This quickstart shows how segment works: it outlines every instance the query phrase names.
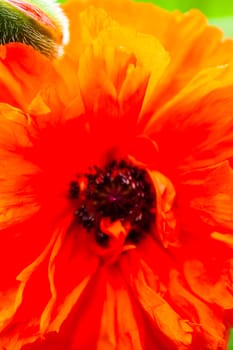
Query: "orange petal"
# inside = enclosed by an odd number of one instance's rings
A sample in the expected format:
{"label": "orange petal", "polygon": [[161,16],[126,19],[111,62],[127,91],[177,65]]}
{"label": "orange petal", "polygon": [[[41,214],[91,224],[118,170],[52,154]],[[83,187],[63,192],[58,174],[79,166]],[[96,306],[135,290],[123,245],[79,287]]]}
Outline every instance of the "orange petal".
{"label": "orange petal", "polygon": [[121,269],[133,293],[143,308],[146,314],[153,324],[154,332],[161,333],[164,337],[168,337],[172,344],[184,349],[188,348],[192,342],[192,329],[185,320],[182,320],[182,317],[175,312],[158,291],[151,288],[146,279],[135,251],[131,251],[121,259]]}
{"label": "orange petal", "polygon": [[96,273],[86,288],[79,302],[77,303],[72,312],[65,321],[63,325],[60,330],[61,338],[67,346],[67,338],[70,350],[83,349],[97,349],[97,345],[99,340],[101,323],[102,318],[103,314],[103,306],[105,301],[106,291],[106,275],[103,270],[99,269]]}
{"label": "orange petal", "polygon": [[[68,44],[67,51],[71,52],[74,56],[79,56],[79,52],[83,49],[78,45],[72,45],[71,42],[80,42],[80,25],[76,14],[81,12],[90,6],[95,6],[99,8],[103,8],[111,17],[124,26],[135,28],[139,32],[143,32],[147,34],[158,36],[159,40],[166,38],[169,39],[171,34],[175,24],[175,21],[172,14],[165,10],[151,4],[139,3],[123,0],[119,0],[116,2],[110,2],[107,0],[90,0],[83,2],[79,2],[72,0],[64,5],[64,8],[70,20],[70,25],[71,37],[70,44]],[[123,7],[125,11],[121,11]],[[155,17],[157,21],[153,21]],[[162,40],[163,44],[166,40]]]}
{"label": "orange petal", "polygon": [[[122,25],[136,29],[136,31],[151,35],[157,38],[168,51],[171,58],[171,62],[159,85],[154,90],[144,110],[148,114],[148,119],[155,110],[157,110],[174,96],[200,71],[208,67],[223,65],[231,61],[232,63],[233,49],[233,45],[232,40],[222,40],[223,34],[219,29],[207,25],[206,19],[198,10],[192,10],[184,15],[177,11],[172,13],[151,4],[140,3],[124,0],[119,0],[116,2],[110,2],[107,0],[91,0],[77,3],[73,0],[65,4],[65,9],[70,19],[71,25],[71,42],[67,50],[78,57],[82,51],[82,45],[72,45],[72,42],[80,42],[80,24],[77,18],[76,14],[82,11],[90,5],[105,9],[108,14]],[[208,40],[209,45],[205,45]]]}
{"label": "orange petal", "polygon": [[120,348],[129,350],[138,349],[142,349],[142,346],[140,338],[140,333],[132,305],[132,302],[128,293],[127,287],[118,269],[113,266],[108,266],[106,272],[108,277],[107,278],[106,292],[101,322],[100,333],[98,343],[98,349],[113,349]]}
{"label": "orange petal", "polygon": [[182,177],[180,185],[177,189],[177,193],[179,193],[178,202],[180,218],[182,227],[189,232],[193,233],[197,239],[203,240],[205,234],[209,236],[209,234],[216,230],[222,232],[233,232],[233,172],[228,162],[227,161],[214,166],[193,171],[188,173]]}
{"label": "orange petal", "polygon": [[174,187],[168,178],[162,174],[156,171],[149,171],[150,176],[153,182],[156,193],[156,229],[154,235],[161,240],[162,244],[166,247],[169,245],[177,245],[179,241],[179,230],[176,216],[175,199],[176,193]]}
{"label": "orange petal", "polygon": [[[98,140],[104,139],[106,144],[110,150],[119,147],[119,141],[117,135],[121,134],[121,148],[128,144],[135,131],[136,124],[142,104],[145,103],[146,96],[151,94],[151,86],[156,85],[168,61],[168,55],[162,46],[156,38],[138,33],[131,28],[123,27],[109,17],[104,11],[92,8],[80,14],[82,29],[81,39],[83,46],[83,51],[80,56],[78,73],[82,95],[84,100],[84,104],[88,113],[88,119],[93,136],[98,135]],[[108,152],[105,149],[101,152]]]}
{"label": "orange petal", "polygon": [[[0,90],[1,102],[6,102],[26,110],[28,105],[37,93],[39,88],[42,86],[51,74],[52,70],[51,62],[29,46],[16,43],[12,44],[6,45],[5,54],[0,60]],[[43,73],[42,75],[41,68],[43,66]]]}
{"label": "orange petal", "polygon": [[215,68],[207,69],[201,72],[172,99],[154,114],[153,118],[151,118],[146,128],[146,134],[157,142],[160,153],[159,163],[157,159],[158,168],[170,176],[174,179],[181,172],[190,170],[190,168],[198,168],[215,164],[220,161],[227,159],[233,156],[232,147],[233,140],[232,135],[232,119],[233,102],[232,95],[233,77],[232,70],[227,66],[220,66]]}
{"label": "orange petal", "polygon": [[[6,309],[7,305],[2,305],[3,307],[0,314],[1,334],[1,345],[10,350],[21,350],[23,345],[38,339],[39,322],[42,310],[45,306],[46,299],[49,295],[49,289],[46,273],[47,275],[47,269],[48,257],[58,233],[56,230],[45,248],[36,259],[23,269],[15,278],[19,281],[17,291],[15,294],[15,298],[10,308]],[[37,294],[40,289],[41,284],[43,284],[44,288],[40,295],[40,299],[36,304],[31,297],[32,294],[37,298]],[[28,250],[27,242],[25,244]]]}
{"label": "orange petal", "polygon": [[170,278],[169,293],[172,301],[178,310],[186,317],[190,320],[190,325],[195,329],[194,338],[194,349],[198,349],[208,348],[212,350],[224,349],[226,348],[227,338],[226,329],[223,323],[223,319],[216,309],[215,310],[195,296],[187,289],[185,287],[178,272],[174,270],[170,272]]}
{"label": "orange petal", "polygon": [[207,269],[202,261],[198,260],[187,260],[184,264],[184,273],[187,281],[192,291],[207,302],[213,304],[219,305],[224,309],[233,309],[233,258],[230,262],[230,260],[223,266],[222,270],[219,274],[218,278],[213,279],[211,275]]}
{"label": "orange petal", "polygon": [[159,157],[158,151],[159,152],[156,142],[147,136],[143,134],[136,136],[134,141],[133,142],[131,147],[132,147],[129,151],[129,156],[134,158],[134,162],[136,161],[142,163],[139,165],[143,165],[152,170],[157,168],[155,159]]}
{"label": "orange petal", "polygon": [[72,311],[65,320],[58,333],[54,332],[45,334],[43,338],[39,339],[32,344],[25,345],[25,350],[49,350],[54,349],[59,350],[70,349],[68,350],[85,349],[97,349],[97,345],[100,331],[100,324],[102,315],[103,303],[105,298],[106,282],[106,274],[97,272],[96,276],[91,280],[89,285],[85,289],[80,301],[74,307]]}
{"label": "orange petal", "polygon": [[[210,67],[221,66],[232,61],[233,44],[231,40],[222,40],[224,34],[217,28],[207,26],[207,21],[203,14],[196,10],[192,10],[184,15],[177,11],[173,14],[175,22],[169,25],[167,31],[161,40],[167,42],[164,44],[171,56],[171,63],[151,101],[151,108],[156,105],[156,108],[159,109],[168,102],[178,95],[182,88],[190,82],[198,73]],[[210,44],[206,45],[207,40]]]}
{"label": "orange petal", "polygon": [[231,234],[226,234],[228,233],[224,234],[219,232],[213,232],[212,234],[211,232],[211,237],[216,240],[227,244],[228,246],[233,247],[233,235]]}
{"label": "orange petal", "polygon": [[51,293],[51,297],[41,317],[40,328],[42,333],[45,333],[54,331],[58,332],[62,324],[69,314],[74,306],[79,300],[80,297],[96,270],[98,265],[98,258],[89,252],[87,243],[88,237],[86,233],[81,230],[78,233],[74,231],[69,233],[69,236],[59,237],[51,253],[49,265],[49,278]]}

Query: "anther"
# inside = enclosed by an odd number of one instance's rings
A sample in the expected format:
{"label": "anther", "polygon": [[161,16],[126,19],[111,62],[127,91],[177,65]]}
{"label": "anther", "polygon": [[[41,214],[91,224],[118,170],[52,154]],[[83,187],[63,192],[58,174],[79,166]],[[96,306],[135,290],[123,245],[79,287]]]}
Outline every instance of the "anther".
{"label": "anther", "polygon": [[70,198],[74,199],[78,198],[80,190],[79,191],[79,186],[77,181],[73,181],[70,183],[70,187],[69,192]]}

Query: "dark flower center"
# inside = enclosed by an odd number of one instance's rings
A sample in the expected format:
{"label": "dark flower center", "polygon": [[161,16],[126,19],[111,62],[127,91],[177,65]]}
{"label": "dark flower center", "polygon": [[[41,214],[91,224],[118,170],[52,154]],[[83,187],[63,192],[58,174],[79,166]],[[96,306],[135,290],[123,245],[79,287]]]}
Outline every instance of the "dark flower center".
{"label": "dark flower center", "polygon": [[70,198],[77,200],[77,208],[75,215],[77,222],[83,226],[88,232],[94,231],[97,243],[103,247],[108,247],[109,236],[100,230],[100,220],[107,217],[112,222],[120,220],[123,224],[127,222],[131,228],[126,239],[136,244],[144,234],[149,232],[152,224],[155,220],[155,194],[148,174],[145,170],[123,161],[118,162],[114,161],[103,168],[95,166],[91,168],[89,173],[83,175],[82,180],[85,185],[80,187],[80,180],[70,182]]}

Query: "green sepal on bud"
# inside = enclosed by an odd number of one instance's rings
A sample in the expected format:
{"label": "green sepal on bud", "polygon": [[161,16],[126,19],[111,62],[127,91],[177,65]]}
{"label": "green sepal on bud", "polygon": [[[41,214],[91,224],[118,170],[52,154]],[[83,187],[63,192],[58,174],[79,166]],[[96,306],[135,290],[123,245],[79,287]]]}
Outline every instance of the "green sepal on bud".
{"label": "green sepal on bud", "polygon": [[4,45],[13,42],[23,43],[31,46],[45,55],[51,57],[56,57],[62,54],[64,45],[68,42],[69,38],[68,21],[59,5],[53,0],[26,0],[0,0],[0,45]]}

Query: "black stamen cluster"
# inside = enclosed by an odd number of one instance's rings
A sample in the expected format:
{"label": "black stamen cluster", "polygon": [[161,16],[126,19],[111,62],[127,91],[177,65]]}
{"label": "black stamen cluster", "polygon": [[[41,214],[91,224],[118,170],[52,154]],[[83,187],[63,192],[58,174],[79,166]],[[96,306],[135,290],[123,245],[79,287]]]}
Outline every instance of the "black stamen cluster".
{"label": "black stamen cluster", "polygon": [[[152,224],[155,220],[155,216],[152,210],[155,206],[155,194],[152,188],[150,180],[147,173],[144,169],[139,168],[124,161],[118,162],[114,161],[103,168],[94,167],[89,174],[85,174],[87,184],[82,203],[75,214],[79,223],[83,225],[88,231],[95,228],[96,236],[96,241],[101,245],[106,246],[107,242],[107,236],[99,230],[99,225],[101,218],[110,218],[111,221],[120,220],[130,222],[132,229],[128,235],[127,240],[138,242],[142,233],[149,232]],[[72,182],[70,186],[70,194],[73,199],[78,197],[79,191],[77,182]]]}

